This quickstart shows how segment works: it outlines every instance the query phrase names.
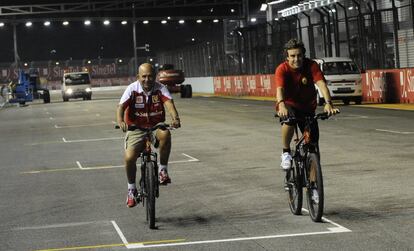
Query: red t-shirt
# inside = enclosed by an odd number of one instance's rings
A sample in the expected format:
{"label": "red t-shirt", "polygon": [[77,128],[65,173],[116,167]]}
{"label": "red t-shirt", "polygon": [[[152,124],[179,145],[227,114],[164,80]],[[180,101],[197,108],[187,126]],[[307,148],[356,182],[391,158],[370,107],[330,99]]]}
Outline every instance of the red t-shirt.
{"label": "red t-shirt", "polygon": [[172,99],[171,95],[166,87],[160,83],[156,82],[151,92],[149,93],[144,92],[140,82],[136,81],[129,85],[126,89],[120,100],[119,104],[122,105],[125,110],[125,115],[124,119],[127,125],[135,125],[142,128],[148,128],[152,127],[161,122],[165,122],[165,110],[163,104],[167,101]]}
{"label": "red t-shirt", "polygon": [[281,64],[276,68],[275,75],[275,79],[276,87],[280,87],[284,88],[284,99],[285,103],[305,112],[314,112],[317,106],[316,99],[316,89],[314,85],[317,81],[325,79],[318,65],[315,61],[305,58],[302,66],[300,69],[294,70],[290,67],[287,61]]}

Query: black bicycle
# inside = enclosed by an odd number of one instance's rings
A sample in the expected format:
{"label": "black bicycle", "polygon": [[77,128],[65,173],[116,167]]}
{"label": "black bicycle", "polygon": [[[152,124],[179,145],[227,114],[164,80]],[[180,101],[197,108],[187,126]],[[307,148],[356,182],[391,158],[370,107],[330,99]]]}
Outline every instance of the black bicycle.
{"label": "black bicycle", "polygon": [[[139,184],[140,187],[136,199],[137,201],[142,202],[143,207],[146,206],[146,219],[149,224],[149,229],[155,229],[156,213],[156,200],[159,196],[159,183],[158,176],[157,153],[152,149],[158,147],[158,141],[154,136],[152,132],[158,129],[172,129],[169,125],[164,123],[161,123],[151,128],[142,128],[134,126],[128,126],[128,131],[140,130],[145,132],[144,141],[144,148],[140,156],[141,160],[141,178]],[[116,128],[120,128],[117,125]]]}
{"label": "black bicycle", "polygon": [[295,124],[295,148],[292,154],[293,161],[292,166],[286,173],[285,182],[285,189],[288,194],[288,201],[291,212],[295,215],[300,215],[302,210],[303,196],[303,188],[306,188],[306,196],[308,205],[309,215],[314,222],[321,222],[324,206],[324,190],[322,170],[321,168],[319,146],[317,142],[311,142],[311,125],[318,119],[324,120],[329,118],[328,113],[319,113],[314,116],[306,117],[304,119],[304,128],[302,133],[299,138],[297,119],[295,118],[289,118],[287,119]]}

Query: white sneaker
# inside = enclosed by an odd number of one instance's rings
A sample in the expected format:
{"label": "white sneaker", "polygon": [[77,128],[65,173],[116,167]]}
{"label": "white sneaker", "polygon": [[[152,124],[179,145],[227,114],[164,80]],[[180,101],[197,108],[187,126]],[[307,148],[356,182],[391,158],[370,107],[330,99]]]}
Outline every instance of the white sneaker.
{"label": "white sneaker", "polygon": [[282,169],[286,171],[290,169],[292,164],[292,157],[289,152],[284,152],[283,154],[282,152],[281,159],[281,163],[280,165]]}
{"label": "white sneaker", "polygon": [[312,200],[316,203],[318,204],[319,202],[319,196],[316,189],[312,189]]}

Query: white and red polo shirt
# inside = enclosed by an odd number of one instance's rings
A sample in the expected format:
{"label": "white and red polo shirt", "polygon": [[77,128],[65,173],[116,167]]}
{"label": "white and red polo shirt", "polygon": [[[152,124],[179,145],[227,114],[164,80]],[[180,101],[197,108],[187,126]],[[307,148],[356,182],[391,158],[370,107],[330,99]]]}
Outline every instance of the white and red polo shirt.
{"label": "white and red polo shirt", "polygon": [[135,125],[144,128],[150,128],[161,122],[165,122],[165,114],[164,103],[169,100],[172,100],[172,97],[166,86],[156,81],[151,91],[147,94],[143,89],[141,83],[137,80],[129,85],[124,92],[120,100],[119,104],[122,105],[125,110],[125,115],[124,119],[127,125]]}

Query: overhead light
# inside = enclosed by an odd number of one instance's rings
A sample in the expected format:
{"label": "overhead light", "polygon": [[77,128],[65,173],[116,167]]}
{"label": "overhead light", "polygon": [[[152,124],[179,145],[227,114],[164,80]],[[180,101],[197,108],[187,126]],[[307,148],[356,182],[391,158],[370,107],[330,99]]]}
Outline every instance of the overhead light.
{"label": "overhead light", "polygon": [[24,66],[28,66],[28,63],[24,63]]}
{"label": "overhead light", "polygon": [[260,11],[266,11],[268,6],[266,3],[262,3],[260,9]]}
{"label": "overhead light", "polygon": [[0,27],[4,27],[5,24],[2,22],[0,22]]}
{"label": "overhead light", "polygon": [[253,23],[257,21],[257,19],[253,17],[254,18],[252,18],[249,20]]}
{"label": "overhead light", "polygon": [[145,20],[141,23],[146,24],[150,23],[149,22],[148,20]]}
{"label": "overhead light", "polygon": [[125,21],[124,19],[121,23],[122,25],[126,25],[127,23],[126,19]]}
{"label": "overhead light", "polygon": [[350,6],[349,8],[348,6],[348,10],[353,10],[354,6]]}
{"label": "overhead light", "polygon": [[59,65],[59,62],[57,62],[54,64]]}
{"label": "overhead light", "polygon": [[89,20],[85,20],[84,23],[87,27],[88,26],[91,24],[91,21]]}
{"label": "overhead light", "polygon": [[275,0],[277,1],[273,1],[267,4],[271,5],[278,4],[286,1],[288,0]]}
{"label": "overhead light", "polygon": [[108,20],[104,20],[103,23],[105,25],[109,25],[110,23],[110,21]]}
{"label": "overhead light", "polygon": [[169,20],[172,18],[169,16],[166,18]]}
{"label": "overhead light", "polygon": [[45,21],[44,24],[44,26],[50,26],[51,22],[50,24],[50,21]]}
{"label": "overhead light", "polygon": [[199,19],[195,22],[200,23],[202,23],[202,21],[203,20]]}
{"label": "overhead light", "polygon": [[91,60],[88,60],[87,63],[90,64],[91,64]]}
{"label": "overhead light", "polygon": [[149,59],[151,63],[153,60],[152,58]]}
{"label": "overhead light", "polygon": [[214,19],[213,21],[214,23],[218,23],[220,21],[218,19]]}
{"label": "overhead light", "polygon": [[28,27],[32,26],[32,22],[28,21],[30,22],[26,22],[25,25],[27,27]]}
{"label": "overhead light", "polygon": [[63,21],[62,25],[63,24],[65,26],[66,26],[70,23],[67,21]]}
{"label": "overhead light", "polygon": [[236,11],[233,9],[230,10],[232,14],[233,13]]}
{"label": "overhead light", "polygon": [[179,20],[180,25],[181,24],[184,24],[186,22],[183,20]]}
{"label": "overhead light", "polygon": [[195,38],[192,38],[191,41],[195,41]]}
{"label": "overhead light", "polygon": [[166,24],[168,22],[166,20],[162,20],[161,22],[162,24]]}

